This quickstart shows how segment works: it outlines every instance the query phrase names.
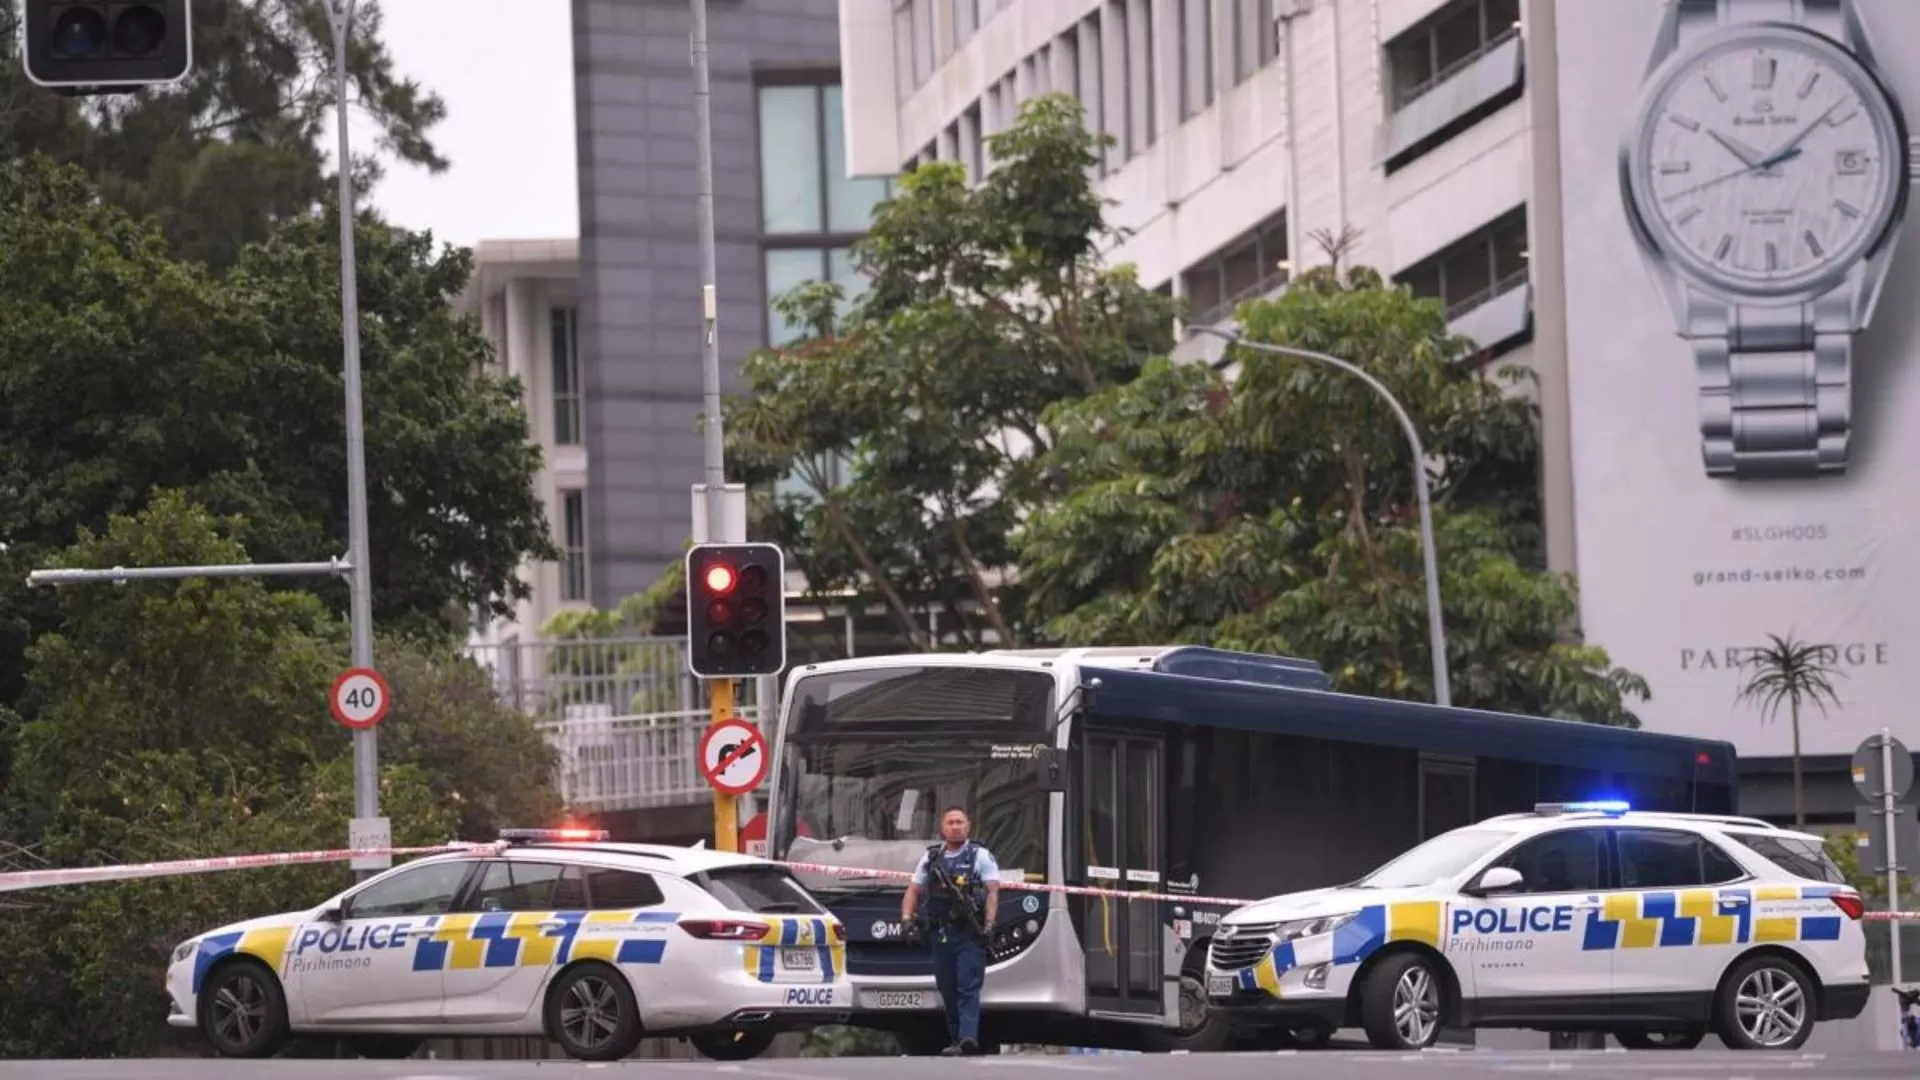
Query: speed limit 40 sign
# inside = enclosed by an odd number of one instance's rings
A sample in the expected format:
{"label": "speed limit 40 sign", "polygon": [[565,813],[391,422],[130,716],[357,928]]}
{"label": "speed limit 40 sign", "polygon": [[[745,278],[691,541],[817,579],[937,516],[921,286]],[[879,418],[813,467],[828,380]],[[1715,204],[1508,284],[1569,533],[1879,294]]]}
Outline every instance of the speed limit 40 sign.
{"label": "speed limit 40 sign", "polygon": [[333,685],[330,696],[331,711],[337,721],[350,729],[360,730],[372,728],[384,718],[390,706],[391,694],[388,683],[372,668],[352,668],[341,674]]}

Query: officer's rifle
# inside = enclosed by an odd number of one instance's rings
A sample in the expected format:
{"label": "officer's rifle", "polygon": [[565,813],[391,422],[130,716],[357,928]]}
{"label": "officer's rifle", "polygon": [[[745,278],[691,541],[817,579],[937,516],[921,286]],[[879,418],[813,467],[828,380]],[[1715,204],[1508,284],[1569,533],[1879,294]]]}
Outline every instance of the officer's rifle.
{"label": "officer's rifle", "polygon": [[934,845],[928,850],[928,872],[936,879],[951,901],[963,914],[968,928],[983,941],[989,936],[981,914],[973,905],[970,898],[949,876],[941,859],[942,845]]}

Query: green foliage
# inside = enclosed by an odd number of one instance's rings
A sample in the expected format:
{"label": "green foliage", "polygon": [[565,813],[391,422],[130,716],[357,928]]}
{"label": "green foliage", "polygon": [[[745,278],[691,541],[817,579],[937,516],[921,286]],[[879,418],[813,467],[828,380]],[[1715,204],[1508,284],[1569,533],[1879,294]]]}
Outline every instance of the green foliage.
{"label": "green foliage", "polygon": [[[260,561],[315,561],[346,552],[346,472],[336,227],[317,217],[288,224],[219,280],[170,257],[158,233],[99,200],[78,173],[36,160],[0,165],[0,541],[10,545],[0,589],[0,702],[16,701],[24,638],[54,617],[49,598],[23,590],[25,572],[113,514],[137,512],[156,487],[178,488],[219,514],[245,516],[240,542]],[[472,266],[466,252],[433,253],[427,238],[365,218],[359,230],[359,276],[375,620],[387,629],[445,635],[459,613],[486,602],[502,613],[527,590],[516,573],[522,558],[557,558],[532,480],[539,466],[516,382],[483,372],[488,346],[472,322],[453,313],[448,300],[465,286]],[[342,612],[348,603],[344,583],[296,581]]]}
{"label": "green foliage", "polygon": [[[26,80],[18,55],[20,0],[0,2],[0,35],[7,58],[0,66],[0,160],[16,161],[36,152],[83,169],[111,204],[157,220],[172,246],[185,257],[222,269],[237,259],[244,245],[266,240],[280,223],[302,216],[332,198],[337,175],[328,138],[337,101],[332,73],[332,39],[324,0],[193,0],[194,69],[179,86],[99,99],[65,97]],[[381,40],[381,11],[375,0],[359,0],[349,55],[350,103],[359,122],[375,131],[374,149],[437,174],[448,166],[428,135],[446,116],[444,101],[398,73]],[[384,170],[373,154],[356,153],[352,170],[357,189],[366,193]]]}
{"label": "green foliage", "polygon": [[[1156,360],[1134,382],[1051,407],[1044,420],[1056,440],[1037,462],[1063,494],[1033,510],[1015,540],[1032,615],[1051,639],[1085,645],[1187,642],[1315,658],[1343,691],[1431,701],[1430,647],[1410,447],[1393,414],[1363,381],[1325,364],[1235,347],[1228,354],[1240,373],[1232,379],[1204,365]],[[1442,311],[1365,269],[1320,268],[1299,277],[1278,299],[1244,304],[1239,315],[1247,339],[1332,354],[1362,368],[1393,392],[1422,434],[1432,498],[1454,700],[1457,704],[1637,726],[1627,699],[1647,694],[1645,683],[1569,633],[1578,612],[1573,582],[1539,568],[1535,408],[1514,389],[1527,373],[1509,367],[1488,378],[1468,363],[1472,343],[1448,334]]]}
{"label": "green foliage", "polygon": [[[345,627],[312,595],[269,590],[259,580],[195,580],[62,589],[57,595],[58,629],[39,636],[30,653],[29,721],[0,724],[14,773],[0,809],[6,868],[90,865],[341,846],[353,808],[350,738],[330,717],[325,699],[333,677],[349,661]],[[0,1054],[15,1056],[127,1055],[152,1052],[166,1037],[160,978],[175,942],[228,922],[312,905],[351,883],[351,871],[339,863],[8,893],[0,947],[11,960],[0,975]],[[551,785],[552,754],[526,717],[491,698],[485,673],[442,647],[388,639],[375,652],[394,689],[394,704],[381,730],[381,803],[400,846],[488,836],[500,824],[548,821],[559,807]],[[245,520],[217,518],[178,492],[162,491],[139,516],[113,516],[101,536],[82,528],[79,542],[51,561],[68,567],[248,561]]]}
{"label": "green foliage", "polygon": [[783,546],[815,596],[846,595],[884,605],[905,643],[929,649],[924,610],[938,610],[965,648],[992,636],[1007,645],[1025,637],[1020,589],[1003,579],[1014,554],[1006,541],[1022,514],[1048,490],[1031,454],[1050,445],[1040,418],[1048,407],[1131,381],[1148,357],[1171,347],[1172,301],[1140,286],[1130,267],[1102,268],[1096,250],[1109,238],[1089,173],[1107,139],[1088,134],[1073,98],[1055,93],[1024,102],[1014,127],[988,140],[998,166],[974,188],[954,163],[928,164],[905,176],[852,253],[855,265],[872,278],[869,292],[849,304],[837,285],[808,285],[778,300],[782,312],[811,335],[788,346],[758,350],[745,362],[749,393],[727,403],[728,460],[736,478],[762,490],[789,476],[808,490],[760,499],[754,510],[759,533]]}
{"label": "green foliage", "polygon": [[1796,826],[1805,827],[1800,724],[1803,705],[1812,704],[1825,713],[1826,703],[1840,704],[1831,679],[1846,674],[1837,668],[1832,647],[1768,634],[1769,644],[1749,652],[1749,674],[1739,691],[1737,700],[1759,706],[1764,722],[1776,716],[1781,705],[1789,706],[1792,741],[1792,778]]}
{"label": "green foliage", "polygon": [[890,1032],[854,1026],[826,1025],[807,1031],[798,1056],[812,1058],[882,1056],[898,1056],[904,1053],[897,1038]]}

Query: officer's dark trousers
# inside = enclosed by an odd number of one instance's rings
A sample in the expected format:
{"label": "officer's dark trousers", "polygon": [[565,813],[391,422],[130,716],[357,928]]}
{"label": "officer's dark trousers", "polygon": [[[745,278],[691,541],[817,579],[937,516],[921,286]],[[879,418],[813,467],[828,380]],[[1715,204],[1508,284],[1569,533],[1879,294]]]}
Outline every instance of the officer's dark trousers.
{"label": "officer's dark trousers", "polygon": [[942,997],[950,1040],[979,1039],[980,1000],[984,981],[985,953],[982,945],[960,933],[935,932],[932,948],[932,957],[936,986]]}

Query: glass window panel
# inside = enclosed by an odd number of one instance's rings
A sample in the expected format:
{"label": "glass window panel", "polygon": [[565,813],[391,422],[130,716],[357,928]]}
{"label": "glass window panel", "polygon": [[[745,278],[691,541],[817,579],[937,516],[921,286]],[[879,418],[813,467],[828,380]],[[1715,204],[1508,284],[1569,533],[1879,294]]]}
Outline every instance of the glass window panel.
{"label": "glass window panel", "polygon": [[818,127],[817,88],[809,86],[787,87],[762,87],[759,98],[761,189],[764,231],[771,233],[818,232],[822,230],[821,149]]}
{"label": "glass window panel", "polygon": [[842,233],[863,232],[869,227],[875,207],[886,197],[886,180],[882,178],[849,178],[844,136],[841,86],[833,85],[824,88],[827,184],[829,207],[829,231]]}
{"label": "glass window panel", "polygon": [[769,343],[776,346],[788,344],[807,335],[807,329],[792,325],[775,306],[775,301],[786,293],[807,282],[820,280],[823,272],[821,252],[817,249],[773,249],[765,252],[766,293],[769,313]]}

